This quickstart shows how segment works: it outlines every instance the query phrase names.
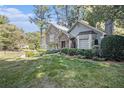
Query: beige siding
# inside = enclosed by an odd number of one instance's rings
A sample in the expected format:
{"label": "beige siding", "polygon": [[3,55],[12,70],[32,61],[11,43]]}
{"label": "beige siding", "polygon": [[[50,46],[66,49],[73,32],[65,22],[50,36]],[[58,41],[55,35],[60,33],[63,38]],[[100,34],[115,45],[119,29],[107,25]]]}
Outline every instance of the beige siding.
{"label": "beige siding", "polygon": [[83,25],[78,23],[75,27],[70,33],[71,34],[75,37],[81,32],[82,32],[90,30],[92,30],[87,27]]}
{"label": "beige siding", "polygon": [[90,39],[91,41],[90,36],[91,35],[87,34],[85,35],[81,35],[77,36],[77,39],[78,43],[77,44],[79,45],[77,45],[79,49],[91,49],[90,42],[91,42]]}
{"label": "beige siding", "polygon": [[73,30],[69,33],[76,37],[77,41],[76,44],[77,42],[77,48],[91,49],[92,49],[94,44],[95,38],[96,40],[97,38],[100,45],[103,36],[102,33],[96,31],[95,33],[97,34],[89,34],[91,33],[88,34],[78,35],[80,32],[91,31],[89,30],[94,31],[94,29],[92,29],[86,26],[79,23],[72,29]]}

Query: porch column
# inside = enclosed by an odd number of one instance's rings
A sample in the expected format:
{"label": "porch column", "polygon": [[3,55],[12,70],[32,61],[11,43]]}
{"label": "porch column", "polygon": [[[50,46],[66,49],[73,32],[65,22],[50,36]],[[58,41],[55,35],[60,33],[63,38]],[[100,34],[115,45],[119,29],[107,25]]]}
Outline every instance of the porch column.
{"label": "porch column", "polygon": [[70,39],[69,40],[69,48],[71,48],[71,43],[72,43]]}
{"label": "porch column", "polygon": [[77,36],[77,47],[79,50],[79,36]]}
{"label": "porch column", "polygon": [[92,34],[89,34],[89,49],[92,49]]}

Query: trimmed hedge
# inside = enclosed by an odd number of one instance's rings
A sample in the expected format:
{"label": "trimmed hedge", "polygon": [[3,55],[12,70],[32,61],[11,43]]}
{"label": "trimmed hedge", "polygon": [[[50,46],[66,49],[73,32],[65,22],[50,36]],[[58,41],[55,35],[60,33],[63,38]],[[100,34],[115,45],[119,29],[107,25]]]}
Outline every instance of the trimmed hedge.
{"label": "trimmed hedge", "polygon": [[57,53],[61,51],[57,49],[53,49],[55,50],[47,50],[46,53],[47,54]]}
{"label": "trimmed hedge", "polygon": [[69,48],[64,48],[61,50],[61,54],[62,53],[72,56],[77,55],[85,56],[87,58],[92,58],[93,57],[93,53],[91,49],[83,49]]}
{"label": "trimmed hedge", "polygon": [[124,59],[124,36],[112,35],[113,36],[108,36],[103,39],[102,38],[101,44],[102,56],[108,59],[113,59],[117,60]]}

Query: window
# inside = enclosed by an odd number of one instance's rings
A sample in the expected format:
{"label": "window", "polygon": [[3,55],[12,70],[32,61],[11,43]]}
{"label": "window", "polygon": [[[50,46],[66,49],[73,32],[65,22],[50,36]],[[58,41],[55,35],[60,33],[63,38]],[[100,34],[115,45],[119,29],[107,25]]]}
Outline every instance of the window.
{"label": "window", "polygon": [[54,42],[54,34],[51,34],[50,37],[50,42]]}
{"label": "window", "polygon": [[97,45],[98,45],[98,39],[95,39],[94,44]]}
{"label": "window", "polygon": [[65,46],[65,41],[62,41],[61,44],[61,48],[64,48]]}

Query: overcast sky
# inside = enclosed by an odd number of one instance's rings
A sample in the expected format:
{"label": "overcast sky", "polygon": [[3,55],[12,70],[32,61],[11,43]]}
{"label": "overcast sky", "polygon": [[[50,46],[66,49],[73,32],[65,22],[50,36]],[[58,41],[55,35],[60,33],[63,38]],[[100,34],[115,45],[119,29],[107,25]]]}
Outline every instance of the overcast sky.
{"label": "overcast sky", "polygon": [[35,31],[39,31],[39,28],[34,24],[29,22],[29,16],[32,17],[33,17],[33,6],[29,5],[11,5],[9,6],[0,6],[0,15],[6,15],[9,19],[10,23],[14,24],[18,27],[23,29],[24,31],[29,32]]}

